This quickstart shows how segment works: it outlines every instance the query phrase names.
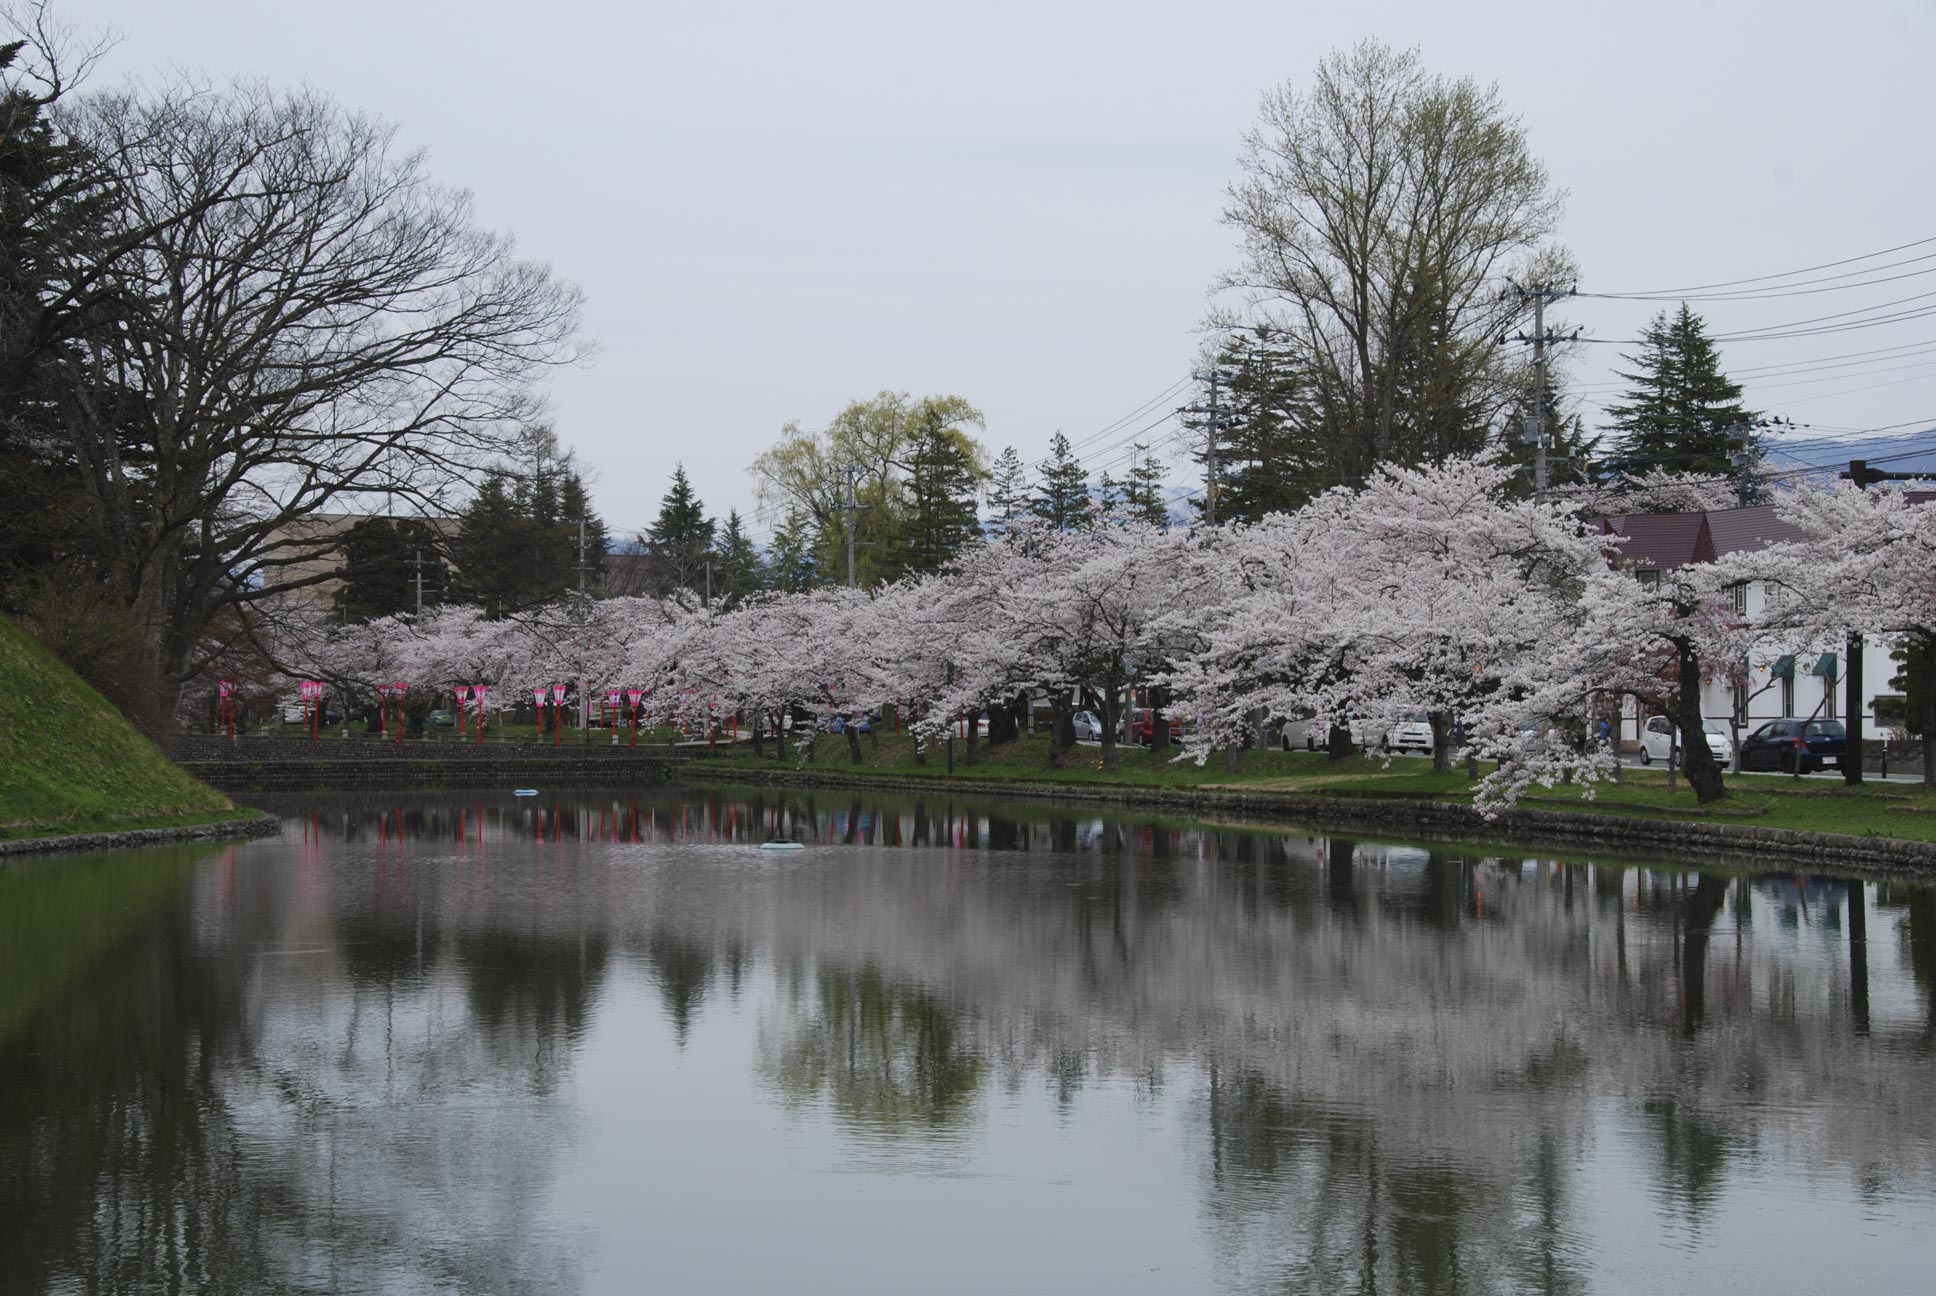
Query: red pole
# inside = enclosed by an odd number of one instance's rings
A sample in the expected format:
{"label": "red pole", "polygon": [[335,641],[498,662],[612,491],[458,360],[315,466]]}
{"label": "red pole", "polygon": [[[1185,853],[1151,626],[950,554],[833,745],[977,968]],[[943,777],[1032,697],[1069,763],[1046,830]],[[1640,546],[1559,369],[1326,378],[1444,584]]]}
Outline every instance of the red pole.
{"label": "red pole", "polygon": [[553,714],[554,748],[561,746],[562,732],[562,703],[554,699],[553,704]]}

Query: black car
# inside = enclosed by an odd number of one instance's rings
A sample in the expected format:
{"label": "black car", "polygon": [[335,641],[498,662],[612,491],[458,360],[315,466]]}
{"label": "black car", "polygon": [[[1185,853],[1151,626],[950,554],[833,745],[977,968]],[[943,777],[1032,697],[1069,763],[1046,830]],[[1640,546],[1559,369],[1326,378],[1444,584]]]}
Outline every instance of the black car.
{"label": "black car", "polygon": [[1839,720],[1784,718],[1765,723],[1743,740],[1740,751],[1742,769],[1807,773],[1828,766],[1841,768],[1846,750],[1846,732]]}

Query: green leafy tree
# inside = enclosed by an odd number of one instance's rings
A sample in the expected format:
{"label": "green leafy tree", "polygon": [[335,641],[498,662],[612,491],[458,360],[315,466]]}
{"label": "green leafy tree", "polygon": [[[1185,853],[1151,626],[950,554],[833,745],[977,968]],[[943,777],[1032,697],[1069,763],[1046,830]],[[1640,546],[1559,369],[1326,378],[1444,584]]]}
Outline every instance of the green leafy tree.
{"label": "green leafy tree", "polygon": [[704,507],[687,478],[682,464],[677,464],[669,490],[663,498],[656,519],[640,539],[647,553],[650,589],[662,598],[684,593],[700,595],[705,589],[706,565],[713,553],[717,524],[705,515]]}
{"label": "green leafy tree", "polygon": [[1620,402],[1608,406],[1611,431],[1619,438],[1606,466],[1623,477],[1636,477],[1656,467],[1679,473],[1726,476],[1735,471],[1730,459],[1731,435],[1746,436],[1746,453],[1757,458],[1761,448],[1751,429],[1757,416],[1741,405],[1742,387],[1722,373],[1719,355],[1700,316],[1683,303],[1675,314],[1659,313],[1641,335],[1641,351],[1626,358],[1634,368],[1619,375],[1629,386]]}
{"label": "green leafy tree", "polygon": [[[756,459],[751,468],[763,512],[770,518],[798,510],[811,520],[817,569],[845,580],[851,517],[857,582],[870,585],[902,575],[916,546],[912,537],[914,515],[913,458],[934,423],[958,444],[978,480],[985,474],[982,449],[967,430],[983,426],[983,414],[959,396],[936,396],[913,400],[907,393],[881,392],[871,399],[850,403],[824,430],[812,431],[789,422],[777,443]],[[848,510],[850,489],[855,509]]]}
{"label": "green leafy tree", "polygon": [[1037,464],[1038,487],[1031,501],[1031,511],[1055,531],[1068,531],[1088,523],[1092,503],[1085,471],[1073,452],[1068,437],[1057,431],[1052,440],[1049,457]]}
{"label": "green leafy tree", "polygon": [[716,543],[713,586],[715,596],[728,610],[735,607],[767,588],[768,577],[765,560],[747,532],[740,514],[734,509],[730,511]]}
{"label": "green leafy tree", "polygon": [[1242,261],[1219,285],[1242,299],[1245,319],[1264,323],[1309,405],[1297,415],[1302,449],[1295,470],[1312,488],[1360,483],[1378,462],[1423,463],[1478,449],[1495,440],[1505,416],[1514,362],[1495,344],[1498,335],[1519,322],[1526,308],[1501,292],[1512,273],[1540,282],[1566,282],[1570,268],[1563,254],[1548,246],[1563,204],[1528,145],[1525,130],[1490,87],[1427,73],[1417,54],[1370,40],[1323,58],[1309,84],[1269,92],[1257,127],[1246,136],[1223,219],[1242,239]]}

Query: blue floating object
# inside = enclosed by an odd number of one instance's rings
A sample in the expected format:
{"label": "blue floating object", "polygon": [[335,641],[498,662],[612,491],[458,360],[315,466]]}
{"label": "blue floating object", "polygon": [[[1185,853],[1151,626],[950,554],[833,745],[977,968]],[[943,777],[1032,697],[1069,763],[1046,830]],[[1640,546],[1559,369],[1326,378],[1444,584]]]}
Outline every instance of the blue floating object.
{"label": "blue floating object", "polygon": [[520,797],[528,797],[538,795],[538,790],[534,788],[520,788],[514,790],[514,795]]}
{"label": "blue floating object", "polygon": [[761,844],[760,850],[783,851],[799,850],[804,849],[804,844],[794,841],[769,841]]}

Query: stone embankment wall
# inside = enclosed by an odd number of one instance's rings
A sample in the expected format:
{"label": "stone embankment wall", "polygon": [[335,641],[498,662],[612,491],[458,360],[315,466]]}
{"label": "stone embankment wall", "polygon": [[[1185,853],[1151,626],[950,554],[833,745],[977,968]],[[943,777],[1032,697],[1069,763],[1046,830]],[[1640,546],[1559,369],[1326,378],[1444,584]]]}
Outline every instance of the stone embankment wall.
{"label": "stone embankment wall", "polygon": [[244,738],[233,741],[203,734],[179,737],[170,752],[186,771],[220,790],[396,788],[400,787],[623,786],[657,785],[666,781],[669,770],[684,763],[685,757],[663,746],[633,748],[605,743],[486,743],[482,745],[405,739],[402,743],[372,738]]}
{"label": "stone embankment wall", "polygon": [[1514,808],[1489,821],[1467,805],[1407,798],[1084,785],[967,781],[870,775],[863,771],[791,769],[760,770],[695,763],[682,770],[682,779],[801,786],[859,786],[953,796],[1034,797],[1076,803],[1128,805],[1184,813],[1201,818],[1232,818],[1259,825],[1280,824],[1388,836],[1450,841],[1512,843],[1571,851],[1608,851],[1622,855],[1714,860],[1749,869],[1807,864],[1924,875],[1936,872],[1936,843],[1768,828],[1744,824],[1646,818],[1628,814]]}
{"label": "stone embankment wall", "polygon": [[276,835],[281,823],[275,816],[263,814],[236,820],[169,828],[138,829],[72,834],[62,836],[0,841],[0,857],[41,853],[106,850],[131,847],[246,838]]}

